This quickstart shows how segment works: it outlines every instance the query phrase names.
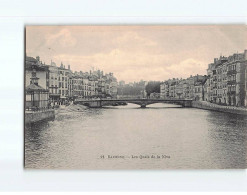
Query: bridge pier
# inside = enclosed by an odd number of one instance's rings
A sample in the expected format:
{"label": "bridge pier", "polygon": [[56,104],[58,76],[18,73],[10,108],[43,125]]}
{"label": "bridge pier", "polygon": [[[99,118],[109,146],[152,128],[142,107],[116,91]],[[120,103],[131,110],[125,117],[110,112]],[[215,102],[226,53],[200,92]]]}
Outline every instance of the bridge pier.
{"label": "bridge pier", "polygon": [[182,106],[185,107],[192,107],[192,101],[183,101]]}
{"label": "bridge pier", "polygon": [[92,108],[101,108],[102,106],[102,105],[101,101],[93,101],[89,103],[89,107]]}
{"label": "bridge pier", "polygon": [[146,108],[146,104],[141,104],[141,108]]}

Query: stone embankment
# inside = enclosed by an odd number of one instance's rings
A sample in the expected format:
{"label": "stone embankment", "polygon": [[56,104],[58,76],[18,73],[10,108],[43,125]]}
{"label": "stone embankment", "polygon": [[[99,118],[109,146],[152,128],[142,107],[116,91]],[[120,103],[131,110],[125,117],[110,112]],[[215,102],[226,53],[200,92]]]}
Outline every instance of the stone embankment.
{"label": "stone embankment", "polygon": [[32,111],[26,111],[25,114],[25,124],[30,124],[45,120],[54,120],[55,116],[55,112],[54,109],[48,109],[50,110],[34,111],[36,112]]}
{"label": "stone embankment", "polygon": [[202,109],[211,110],[215,111],[231,113],[236,114],[247,115],[247,109],[245,108],[236,107],[230,106],[224,106],[211,103],[203,101],[192,101],[192,107]]}

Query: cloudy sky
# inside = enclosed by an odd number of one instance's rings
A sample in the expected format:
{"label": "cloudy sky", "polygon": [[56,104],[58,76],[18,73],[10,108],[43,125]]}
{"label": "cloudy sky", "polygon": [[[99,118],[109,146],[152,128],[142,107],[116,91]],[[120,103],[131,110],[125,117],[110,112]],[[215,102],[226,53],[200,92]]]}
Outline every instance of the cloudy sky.
{"label": "cloudy sky", "polygon": [[128,82],[143,80],[157,80],[162,81],[171,78],[185,78],[191,75],[200,74],[206,74],[207,65],[212,62],[215,57],[222,55],[227,56],[237,52],[242,53],[247,47],[247,31],[246,26],[240,25],[216,26],[218,25],[204,26],[168,26],[26,26],[26,54],[33,57],[40,56],[41,60],[49,65],[52,59],[59,66],[62,60],[64,66],[70,64],[73,71],[89,71],[93,66],[95,70],[99,69],[105,72],[113,72],[119,81],[124,80]]}

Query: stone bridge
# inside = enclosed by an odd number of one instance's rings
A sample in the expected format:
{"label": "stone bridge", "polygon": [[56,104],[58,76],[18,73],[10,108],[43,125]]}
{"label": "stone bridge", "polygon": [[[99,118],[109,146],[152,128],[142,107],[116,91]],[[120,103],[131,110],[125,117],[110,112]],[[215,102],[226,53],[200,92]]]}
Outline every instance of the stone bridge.
{"label": "stone bridge", "polygon": [[103,106],[120,105],[126,105],[127,103],[131,103],[139,105],[143,108],[144,108],[148,105],[158,103],[164,103],[180,105],[183,107],[192,107],[192,100],[190,99],[92,99],[88,100],[82,99],[78,99],[74,101],[74,104],[78,104],[90,107],[91,108],[99,108]]}

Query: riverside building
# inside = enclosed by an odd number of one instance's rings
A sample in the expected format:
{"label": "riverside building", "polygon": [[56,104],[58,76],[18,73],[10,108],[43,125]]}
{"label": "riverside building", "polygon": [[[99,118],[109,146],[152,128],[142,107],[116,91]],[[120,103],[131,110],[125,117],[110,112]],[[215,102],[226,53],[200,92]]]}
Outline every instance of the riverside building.
{"label": "riverside building", "polygon": [[247,49],[242,53],[236,53],[232,55],[227,57],[221,56],[219,58],[215,58],[213,63],[209,63],[207,71],[207,75],[201,75],[191,76],[186,79],[170,79],[162,83],[160,87],[161,98],[188,98],[199,101],[206,101],[217,104],[224,105],[234,106],[247,107]]}
{"label": "riverside building", "polygon": [[210,82],[209,81],[210,89],[209,93],[210,95],[210,101],[214,103],[226,105],[237,106],[246,106],[246,78],[247,54],[247,49],[242,53],[236,53],[228,57],[220,56],[220,58],[215,58],[213,63],[209,64],[208,69],[208,75]]}
{"label": "riverside building", "polygon": [[175,79],[175,78],[164,81],[160,86],[160,97],[165,99],[168,98],[174,98],[179,99],[183,98],[184,99],[203,100],[203,85],[206,80],[206,76],[201,75],[198,75],[194,76],[190,76],[189,78],[185,79]]}
{"label": "riverside building", "polygon": [[100,97],[104,98],[109,96],[114,98],[117,97],[117,80],[112,73],[107,74],[103,74],[103,71],[97,70],[98,71],[82,72],[83,71],[77,72],[78,71],[73,72],[70,68],[70,64],[66,69],[62,62],[59,68],[54,62],[51,62],[51,66],[41,62],[38,56],[36,58],[26,56],[25,65],[25,74],[26,72],[25,81],[25,86],[28,86],[32,77],[33,67],[35,66],[36,75],[39,79],[39,85],[44,89],[48,91],[49,101],[55,104],[63,104],[69,100],[73,100],[77,98],[91,98]]}

